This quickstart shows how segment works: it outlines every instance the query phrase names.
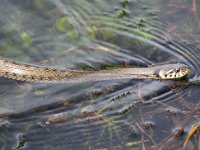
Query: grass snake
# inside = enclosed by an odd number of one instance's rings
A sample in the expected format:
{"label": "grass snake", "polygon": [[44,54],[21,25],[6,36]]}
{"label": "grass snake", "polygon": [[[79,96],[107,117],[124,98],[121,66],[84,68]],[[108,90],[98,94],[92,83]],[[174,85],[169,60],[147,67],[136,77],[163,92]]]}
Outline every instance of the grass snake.
{"label": "grass snake", "polygon": [[95,71],[72,70],[67,70],[47,67],[34,65],[10,60],[4,58],[0,58],[0,77],[2,77],[12,79],[29,82],[60,83],[72,83],[91,82],[107,80],[128,79],[144,79],[148,78],[157,79],[177,79],[185,77],[189,72],[190,71],[189,67],[183,64],[172,64],[158,65],[149,67],[139,68],[127,68],[107,70]]}

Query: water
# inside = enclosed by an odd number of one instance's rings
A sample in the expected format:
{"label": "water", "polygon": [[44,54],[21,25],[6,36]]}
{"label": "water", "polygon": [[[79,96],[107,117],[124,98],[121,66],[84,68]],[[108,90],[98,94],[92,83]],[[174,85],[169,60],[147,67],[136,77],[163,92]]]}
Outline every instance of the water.
{"label": "water", "polygon": [[[108,1],[102,0],[78,0],[74,1],[66,0],[49,1],[29,0],[16,1],[12,0],[0,1],[0,44],[1,48],[0,56],[11,59],[33,64],[55,67],[65,69],[97,70],[123,67],[145,67],[149,65],[167,63],[184,63],[192,69],[189,78],[193,79],[198,78],[200,69],[199,58],[199,43],[198,39],[200,31],[199,2],[195,0],[191,1],[175,1],[155,0],[147,2],[143,0],[121,1],[112,0]],[[199,121],[199,94],[198,85],[176,85],[171,81],[139,80],[117,80],[92,83],[82,83],[73,85],[65,84],[48,84],[26,83],[0,78],[0,114],[1,118],[0,127],[0,149],[114,149],[177,149],[181,148],[193,125],[197,125]],[[187,149],[198,149],[198,133],[187,142]]]}

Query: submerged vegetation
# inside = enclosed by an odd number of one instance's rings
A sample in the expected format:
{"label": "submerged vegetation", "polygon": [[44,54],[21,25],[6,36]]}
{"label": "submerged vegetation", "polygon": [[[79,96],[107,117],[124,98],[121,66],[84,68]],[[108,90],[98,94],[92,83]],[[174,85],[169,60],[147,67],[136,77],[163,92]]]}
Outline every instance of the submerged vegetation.
{"label": "submerged vegetation", "polygon": [[20,36],[22,43],[28,47],[29,45],[30,47],[31,41],[31,37],[28,33],[24,32],[22,32]]}

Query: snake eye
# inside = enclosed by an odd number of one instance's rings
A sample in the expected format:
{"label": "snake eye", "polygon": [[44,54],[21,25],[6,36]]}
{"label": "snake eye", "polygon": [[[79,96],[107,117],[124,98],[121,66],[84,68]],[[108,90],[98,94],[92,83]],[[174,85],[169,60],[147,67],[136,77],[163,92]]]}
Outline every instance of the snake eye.
{"label": "snake eye", "polygon": [[180,73],[180,69],[176,69],[176,71],[175,69],[176,73]]}

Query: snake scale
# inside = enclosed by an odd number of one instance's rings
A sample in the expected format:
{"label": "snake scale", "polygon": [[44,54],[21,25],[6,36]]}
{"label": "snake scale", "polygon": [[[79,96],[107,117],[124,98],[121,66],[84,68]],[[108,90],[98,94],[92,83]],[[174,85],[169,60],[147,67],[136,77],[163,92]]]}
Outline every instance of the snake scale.
{"label": "snake scale", "polygon": [[2,77],[12,79],[29,82],[60,83],[71,83],[92,82],[106,80],[129,79],[135,78],[136,79],[144,79],[148,78],[157,79],[177,79],[185,77],[188,73],[190,69],[185,65],[183,64],[175,64],[159,65],[150,67],[138,68],[127,68],[107,70],[97,71],[70,70],[64,70],[60,69],[41,66],[34,65],[10,60],[4,58],[0,58],[0,77]]}

